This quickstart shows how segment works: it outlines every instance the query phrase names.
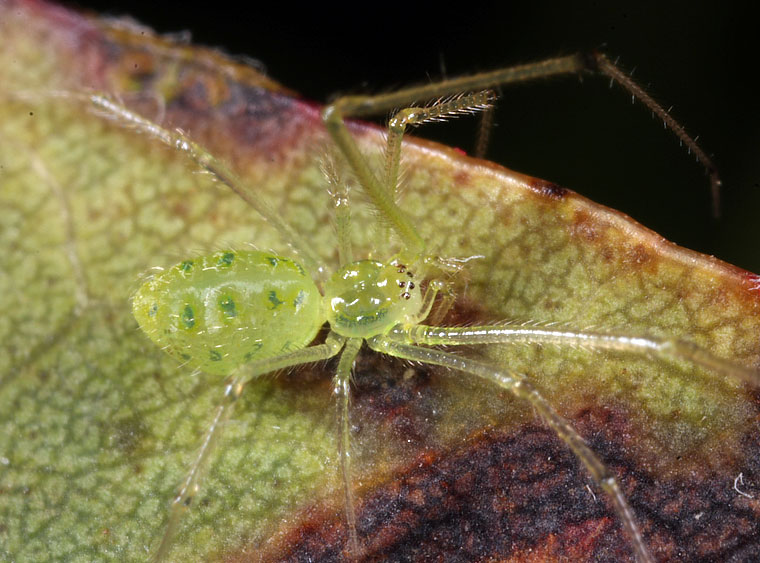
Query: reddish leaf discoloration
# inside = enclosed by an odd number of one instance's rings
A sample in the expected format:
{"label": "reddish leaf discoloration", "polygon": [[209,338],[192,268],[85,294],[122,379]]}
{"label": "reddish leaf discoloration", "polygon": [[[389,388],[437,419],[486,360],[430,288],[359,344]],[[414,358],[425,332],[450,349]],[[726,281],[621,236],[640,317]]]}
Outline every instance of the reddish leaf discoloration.
{"label": "reddish leaf discoloration", "polygon": [[[513,435],[491,430],[468,440],[467,446],[440,459],[427,455],[417,460],[390,483],[368,493],[362,501],[359,524],[367,541],[365,561],[397,560],[424,561],[439,557],[472,561],[503,560],[530,561],[537,557],[568,557],[574,560],[622,559],[629,556],[625,540],[612,514],[600,502],[575,461],[550,432],[529,425]],[[732,475],[694,472],[690,483],[679,479],[654,480],[635,466],[636,461],[617,459],[615,452],[625,450],[624,441],[631,438],[632,429],[621,415],[605,409],[581,413],[575,423],[622,478],[624,489],[638,514],[647,514],[641,524],[656,553],[682,561],[748,559],[759,554],[754,539],[759,531],[757,502],[731,492]],[[283,531],[265,554],[265,561],[329,560],[344,549],[345,532],[341,519],[328,511],[310,511],[303,520],[296,520],[292,531]],[[759,452],[757,438],[746,437],[749,456],[757,460]]]}

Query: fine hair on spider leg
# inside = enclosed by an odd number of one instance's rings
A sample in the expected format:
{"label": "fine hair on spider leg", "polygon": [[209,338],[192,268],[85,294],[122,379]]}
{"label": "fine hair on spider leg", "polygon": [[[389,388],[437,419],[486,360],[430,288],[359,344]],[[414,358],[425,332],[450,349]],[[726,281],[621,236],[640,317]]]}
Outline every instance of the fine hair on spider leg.
{"label": "fine hair on spider leg", "polygon": [[[182,152],[244,199],[296,249],[301,262],[269,252],[226,250],[185,260],[146,281],[132,298],[133,313],[141,329],[156,344],[178,360],[211,374],[226,377],[222,395],[196,456],[171,505],[165,530],[153,559],[164,560],[169,554],[183,514],[201,489],[204,474],[222,434],[246,385],[260,376],[280,369],[339,357],[333,383],[339,422],[337,446],[347,525],[347,557],[360,558],[365,547],[357,532],[356,505],[352,486],[349,418],[351,369],[364,341],[374,351],[403,359],[446,367],[485,380],[527,402],[573,453],[610,500],[638,561],[653,561],[634,513],[613,474],[524,374],[439,350],[432,346],[524,343],[581,346],[594,350],[610,350],[689,362],[730,378],[760,385],[758,374],[681,340],[587,331],[560,330],[549,327],[489,325],[464,328],[426,325],[438,293],[446,287],[438,277],[447,271],[464,267],[468,259],[426,255],[426,243],[397,202],[396,187],[404,133],[407,125],[488,108],[493,98],[489,88],[551,75],[577,73],[593,67],[616,80],[616,68],[602,55],[564,57],[376,96],[342,97],[322,111],[325,126],[374,208],[388,222],[402,248],[395,256],[356,261],[351,248],[350,209],[338,175],[327,172],[335,207],[340,266],[320,288],[310,276],[320,270],[319,260],[299,234],[276,214],[265,200],[252,198],[242,179],[211,153],[180,132],[168,130],[99,95],[89,96],[89,102],[113,119]],[[383,178],[378,179],[346,127],[344,118],[381,113],[395,107],[403,107],[389,123]],[[322,344],[311,344],[325,322],[331,329]],[[428,107],[406,107],[424,99],[441,100]],[[258,318],[258,325],[244,324],[249,318]],[[238,289],[242,286],[257,288],[246,293]]]}

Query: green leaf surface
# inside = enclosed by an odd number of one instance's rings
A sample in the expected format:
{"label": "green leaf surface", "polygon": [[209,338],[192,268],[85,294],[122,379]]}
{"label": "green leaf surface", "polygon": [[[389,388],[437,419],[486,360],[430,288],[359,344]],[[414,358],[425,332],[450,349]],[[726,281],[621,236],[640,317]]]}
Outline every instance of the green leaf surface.
{"label": "green leaf surface", "polygon": [[[319,108],[300,100],[270,80],[214,51],[174,44],[128,23],[89,19],[37,1],[3,1],[0,8],[0,399],[0,558],[10,560],[145,560],[160,538],[173,494],[191,462],[221,394],[221,379],[183,368],[149,341],[131,316],[130,299],[149,270],[222,248],[257,248],[292,255],[292,250],[254,210],[185,156],[69,95],[86,92],[105,93],[167,128],[180,128],[238,171],[256,197],[264,197],[307,240],[329,273],[338,262],[330,201],[320,164],[334,153],[319,120]],[[513,321],[682,338],[744,366],[757,366],[760,353],[760,280],[751,274],[669,243],[629,219],[564,189],[430,143],[415,140],[405,147],[406,176],[401,204],[433,251],[443,256],[474,257],[452,281],[458,298],[448,323]],[[361,495],[359,532],[374,559],[486,558],[631,557],[625,535],[586,474],[526,406],[468,377],[379,357],[367,351],[357,364],[353,410],[357,489]],[[739,558],[759,551],[757,391],[686,364],[667,364],[648,357],[526,346],[466,351],[528,375],[619,476],[653,554],[661,559]],[[332,363],[260,380],[248,387],[214,459],[197,505],[186,514],[172,557],[178,559],[336,559],[344,537],[330,379]],[[358,195],[352,199],[356,254],[386,258],[392,250],[374,213]],[[380,160],[383,134],[373,127],[355,124],[351,127],[366,153]]]}

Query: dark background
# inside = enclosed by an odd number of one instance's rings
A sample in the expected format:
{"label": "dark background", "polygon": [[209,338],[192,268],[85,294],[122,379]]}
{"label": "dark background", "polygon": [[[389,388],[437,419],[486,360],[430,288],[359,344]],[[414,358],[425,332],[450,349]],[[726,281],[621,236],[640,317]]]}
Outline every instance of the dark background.
{"label": "dark background", "polygon": [[[313,100],[324,101],[339,93],[378,92],[431,79],[516,64],[598,47],[633,72],[636,79],[694,135],[698,135],[703,149],[713,156],[723,178],[723,217],[716,222],[711,216],[708,180],[703,169],[646,110],[600,76],[557,78],[506,89],[498,104],[497,125],[487,157],[508,167],[562,184],[592,199],[618,209],[679,244],[711,254],[755,272],[760,272],[757,217],[760,210],[760,113],[753,84],[758,68],[758,27],[753,17],[728,3],[646,2],[605,4],[590,2],[503,2],[496,7],[474,2],[462,4],[460,10],[365,2],[343,12],[317,4],[306,10],[284,2],[262,8],[256,1],[243,4],[220,1],[191,4],[82,1],[71,5],[113,16],[126,14],[162,33],[190,30],[193,41],[260,60],[273,78]],[[426,126],[420,133],[469,150],[474,142],[475,119],[461,119],[441,125]]]}

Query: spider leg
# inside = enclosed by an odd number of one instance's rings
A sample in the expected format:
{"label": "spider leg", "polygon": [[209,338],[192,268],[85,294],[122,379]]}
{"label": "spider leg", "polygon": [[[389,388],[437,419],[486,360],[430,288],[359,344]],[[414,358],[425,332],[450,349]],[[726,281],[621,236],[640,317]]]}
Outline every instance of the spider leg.
{"label": "spider leg", "polygon": [[535,344],[548,344],[560,346],[580,346],[595,351],[605,350],[647,355],[664,359],[668,361],[686,361],[728,377],[748,383],[755,387],[760,387],[760,372],[719,357],[693,343],[674,338],[646,336],[634,336],[621,334],[586,331],[576,331],[549,327],[523,326],[518,325],[510,326],[441,327],[417,325],[407,330],[395,329],[396,334],[406,334],[412,343],[428,345],[512,344],[526,343]]}
{"label": "spider leg", "polygon": [[178,130],[168,130],[104,96],[96,94],[85,96],[78,94],[71,94],[73,98],[83,97],[100,111],[129,127],[158,140],[166,145],[184,153],[204,170],[212,174],[216,179],[229,188],[254,209],[271,225],[276,229],[287,243],[299,254],[308,270],[316,272],[319,261],[316,255],[310,250],[310,246],[280,215],[260,194],[246,188],[245,183],[233,170],[203,147]]}
{"label": "spider leg", "polygon": [[[679,123],[641,87],[602,53],[594,51],[588,53],[579,53],[450,79],[373,96],[344,96],[324,108],[322,116],[325,126],[378,210],[389,219],[390,223],[410,251],[422,254],[425,245],[409,220],[396,206],[394,198],[398,167],[398,155],[403,128],[394,133],[393,123],[389,128],[388,143],[386,151],[386,186],[375,176],[344,123],[344,119],[350,117],[360,118],[379,114],[427,100],[439,100],[446,97],[476,92],[470,96],[488,95],[487,90],[516,83],[522,83],[558,75],[578,75],[589,71],[609,77],[652,111],[697,158],[710,178],[713,213],[717,218],[720,209],[719,194],[721,182],[715,166],[709,157]],[[472,97],[469,108],[459,108],[468,111],[489,107],[488,99],[483,106]],[[431,108],[409,108],[417,111]],[[445,101],[431,107],[444,106]],[[403,111],[396,115],[404,118]]]}
{"label": "spider leg", "polygon": [[473,93],[439,101],[429,106],[421,107],[408,107],[399,111],[389,120],[385,153],[385,178],[386,188],[395,201],[398,181],[401,156],[402,139],[407,127],[435,121],[442,121],[448,118],[482,111],[492,107],[492,103],[496,98],[495,94],[488,90]]}
{"label": "spider leg", "polygon": [[353,262],[353,253],[350,234],[351,234],[351,222],[350,203],[348,189],[346,185],[342,180],[338,172],[333,159],[330,154],[323,162],[321,167],[322,171],[328,182],[328,192],[332,198],[333,204],[336,237],[338,242],[339,262],[341,266]]}
{"label": "spider leg", "polygon": [[485,158],[490,140],[491,130],[493,129],[495,112],[493,106],[489,106],[482,111],[480,115],[477,136],[472,155],[478,158]]}
{"label": "spider leg", "polygon": [[641,563],[647,563],[653,561],[645,545],[632,511],[616,479],[594,452],[588,447],[583,439],[524,376],[512,371],[438,350],[405,343],[411,340],[405,330],[398,330],[386,336],[379,336],[368,339],[368,346],[379,352],[413,361],[443,366],[483,378],[511,392],[517,397],[525,400],[540,414],[547,424],[567,446],[588,470],[596,484],[606,492],[629,538],[637,559]]}
{"label": "spider leg", "polygon": [[350,399],[350,378],[353,365],[362,343],[362,338],[351,338],[347,342],[341,355],[336,373],[333,379],[333,393],[337,400],[337,409],[339,429],[339,445],[340,469],[344,492],[345,513],[348,532],[348,545],[350,554],[356,558],[360,553],[360,547],[356,527],[356,519],[355,504],[351,476],[351,463],[350,436],[351,428],[349,415]]}
{"label": "spider leg", "polygon": [[185,510],[190,507],[201,486],[204,472],[213,451],[218,444],[226,423],[229,419],[246,384],[260,375],[288,367],[325,360],[334,356],[344,347],[345,339],[331,332],[325,343],[301,349],[291,353],[259,361],[242,367],[237,375],[230,376],[226,382],[222,399],[216,409],[211,423],[201,443],[200,450],[171,505],[168,521],[160,545],[151,560],[155,562],[163,561],[168,554]]}

